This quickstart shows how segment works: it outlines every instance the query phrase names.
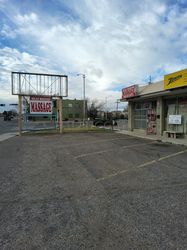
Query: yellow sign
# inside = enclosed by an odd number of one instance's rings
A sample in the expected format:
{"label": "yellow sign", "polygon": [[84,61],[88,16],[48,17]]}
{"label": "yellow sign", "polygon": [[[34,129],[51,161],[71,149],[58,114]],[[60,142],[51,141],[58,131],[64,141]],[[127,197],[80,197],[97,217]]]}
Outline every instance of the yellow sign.
{"label": "yellow sign", "polygon": [[164,76],[164,89],[170,89],[186,86],[187,88],[187,69],[186,69],[170,74]]}

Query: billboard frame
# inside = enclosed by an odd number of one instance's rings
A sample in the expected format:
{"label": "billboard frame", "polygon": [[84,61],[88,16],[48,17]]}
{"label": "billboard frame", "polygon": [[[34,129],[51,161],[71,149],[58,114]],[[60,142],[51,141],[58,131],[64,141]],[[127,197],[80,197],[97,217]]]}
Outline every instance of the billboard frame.
{"label": "billboard frame", "polygon": [[[63,97],[67,97],[68,95],[68,76],[66,75],[56,74],[40,73],[18,72],[14,71],[12,72],[11,73],[11,85],[12,95],[17,95],[18,97],[18,122],[19,136],[23,135],[22,134],[22,97],[27,96],[36,96],[51,97],[51,99],[56,98],[57,98],[58,102],[59,110],[59,120],[60,134],[64,133],[63,132],[62,110],[62,101]],[[36,82],[35,87],[31,85],[31,83],[29,80],[31,76],[35,78]],[[63,80],[65,80],[65,92],[63,95]],[[31,91],[31,86],[35,91],[33,94]],[[47,90],[49,93],[49,88],[51,88],[51,94],[47,93]],[[26,91],[22,91],[22,87],[24,84],[24,90]],[[15,80],[14,76],[18,76]],[[46,83],[45,79],[49,79]],[[26,80],[24,81],[20,81],[24,79]],[[52,92],[52,87],[54,88]],[[42,80],[43,78],[43,82],[42,84]],[[16,92],[16,88],[17,86],[17,90]],[[27,78],[28,75],[28,80]],[[58,85],[57,83],[58,80]],[[55,91],[57,90],[58,92]]]}
{"label": "billboard frame", "polygon": [[[24,72],[15,71],[11,72],[11,85],[12,95],[20,95],[25,96],[38,95],[43,96],[62,97],[67,97],[68,95],[68,77],[67,75],[42,73],[36,73]],[[35,77],[35,82],[36,80],[35,86],[31,86],[31,77]],[[58,90],[58,92],[54,91],[54,92],[49,93],[49,88],[53,89],[52,88],[53,86],[56,90],[56,86]],[[65,90],[65,93],[63,93],[63,84],[66,86],[64,86]],[[23,91],[23,84],[25,88]],[[16,88],[17,86],[17,90],[16,92]],[[33,91],[32,93],[29,91]],[[58,82],[58,86],[55,85],[57,85]],[[62,81],[64,80],[65,82]]]}

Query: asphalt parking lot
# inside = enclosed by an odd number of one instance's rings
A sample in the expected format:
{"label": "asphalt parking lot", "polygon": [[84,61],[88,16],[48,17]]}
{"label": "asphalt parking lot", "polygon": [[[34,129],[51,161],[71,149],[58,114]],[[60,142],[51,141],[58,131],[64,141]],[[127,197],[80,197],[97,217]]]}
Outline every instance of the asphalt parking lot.
{"label": "asphalt parking lot", "polygon": [[29,136],[15,137],[0,143],[0,249],[90,249],[169,249],[187,249],[187,147],[168,144],[109,132],[107,133],[79,133],[59,135],[39,136]]}

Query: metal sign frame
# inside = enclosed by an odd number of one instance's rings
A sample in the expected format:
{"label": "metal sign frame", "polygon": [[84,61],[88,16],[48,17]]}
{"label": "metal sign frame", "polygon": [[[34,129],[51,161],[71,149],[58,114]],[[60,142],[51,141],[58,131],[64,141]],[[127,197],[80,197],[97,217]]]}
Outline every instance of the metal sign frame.
{"label": "metal sign frame", "polygon": [[42,96],[63,97],[67,97],[68,95],[68,76],[66,75],[54,74],[36,73],[20,72],[11,72],[11,77],[12,95],[33,96]]}
{"label": "metal sign frame", "polygon": [[63,131],[62,110],[62,98],[68,96],[68,76],[66,75],[54,74],[49,74],[21,72],[11,72],[11,79],[12,95],[17,95],[18,97],[18,109],[19,117],[18,121],[19,133],[20,137],[22,133],[22,97],[27,96],[47,96],[53,98],[57,98],[58,100],[59,112],[59,121],[60,133],[64,132]]}

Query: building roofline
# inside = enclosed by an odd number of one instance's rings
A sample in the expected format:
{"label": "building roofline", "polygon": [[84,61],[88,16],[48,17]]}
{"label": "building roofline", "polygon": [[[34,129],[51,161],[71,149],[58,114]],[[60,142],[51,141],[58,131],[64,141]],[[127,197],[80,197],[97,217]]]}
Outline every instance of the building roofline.
{"label": "building roofline", "polygon": [[147,85],[144,86],[138,85],[137,84],[138,88],[137,93],[135,96],[123,99],[120,99],[121,102],[136,101],[134,100],[152,97],[165,96],[169,96],[174,94],[178,94],[187,93],[187,86],[177,87],[179,88],[168,89],[164,89],[164,81],[160,81]]}

